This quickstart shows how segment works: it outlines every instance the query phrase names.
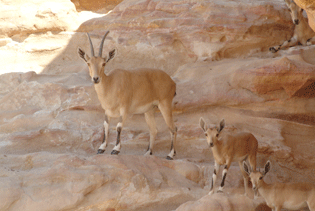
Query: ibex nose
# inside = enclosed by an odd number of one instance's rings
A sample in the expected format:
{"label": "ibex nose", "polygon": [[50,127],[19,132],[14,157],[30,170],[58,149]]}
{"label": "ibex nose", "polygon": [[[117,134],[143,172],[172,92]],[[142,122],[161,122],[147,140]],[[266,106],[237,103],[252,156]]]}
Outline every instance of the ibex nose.
{"label": "ibex nose", "polygon": [[212,143],[210,143],[210,147],[213,147],[215,145]]}
{"label": "ibex nose", "polygon": [[97,84],[98,82],[99,84],[99,77],[93,77],[93,82]]}
{"label": "ibex nose", "polygon": [[299,19],[295,19],[294,22],[295,25],[298,25],[299,23]]}

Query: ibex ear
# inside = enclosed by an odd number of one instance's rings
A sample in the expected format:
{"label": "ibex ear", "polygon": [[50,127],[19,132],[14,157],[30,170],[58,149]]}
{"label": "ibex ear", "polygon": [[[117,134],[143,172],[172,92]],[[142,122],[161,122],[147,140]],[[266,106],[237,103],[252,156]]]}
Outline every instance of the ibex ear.
{"label": "ibex ear", "polygon": [[77,51],[79,56],[79,57],[85,61],[86,62],[88,62],[86,61],[90,59],[89,56],[84,52],[86,51],[83,51],[79,46]]}
{"label": "ibex ear", "polygon": [[116,49],[112,49],[114,50],[110,51],[108,57],[106,61],[107,62],[114,58],[116,54]]}
{"label": "ibex ear", "polygon": [[220,123],[220,127],[218,132],[221,132],[225,126],[225,121],[223,118]]}
{"label": "ibex ear", "polygon": [[269,159],[265,165],[263,175],[266,175],[269,171],[271,168],[271,161],[270,163]]}
{"label": "ibex ear", "polygon": [[207,128],[206,124],[202,117],[201,117],[199,122],[200,126],[204,131],[205,132],[206,132]]}
{"label": "ibex ear", "polygon": [[243,168],[245,172],[249,175],[250,175],[250,171],[251,173],[250,169],[245,161],[243,161]]}

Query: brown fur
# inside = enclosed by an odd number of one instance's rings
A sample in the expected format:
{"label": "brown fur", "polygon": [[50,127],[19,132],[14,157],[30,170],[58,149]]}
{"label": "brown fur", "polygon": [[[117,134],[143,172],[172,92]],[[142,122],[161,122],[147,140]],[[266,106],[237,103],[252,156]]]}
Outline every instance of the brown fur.
{"label": "brown fur", "polygon": [[[215,161],[215,168],[212,185],[210,193],[211,195],[214,191],[214,187],[216,178],[216,174],[218,173],[220,165],[225,165],[226,173],[229,168],[232,162],[237,161],[240,167],[244,178],[245,194],[247,193],[248,177],[242,167],[242,162],[247,159],[251,165],[252,169],[256,169],[256,158],[258,147],[258,141],[251,133],[243,132],[232,134],[224,130],[225,122],[222,120],[219,127],[214,127],[208,128],[202,117],[200,120],[200,126],[204,131],[207,138],[207,143],[211,148]],[[224,184],[225,175],[223,179],[222,184]],[[223,188],[223,186],[220,187]]]}
{"label": "brown fur", "polygon": [[[92,42],[90,41],[92,52],[92,57],[90,58],[82,49],[78,48],[78,54],[88,65],[91,78],[94,83],[95,89],[102,107],[105,111],[106,118],[104,123],[105,131],[105,137],[103,143],[99,149],[99,153],[103,153],[107,145],[108,131],[108,125],[111,118],[121,118],[117,126],[117,142],[112,154],[118,154],[120,151],[120,133],[127,117],[133,114],[145,114],[145,118],[150,130],[150,143],[148,151],[146,154],[152,154],[153,147],[155,138],[157,133],[154,115],[155,106],[159,108],[166,123],[170,129],[172,140],[171,151],[167,158],[172,159],[176,152],[175,147],[177,130],[174,124],[172,114],[172,101],[176,92],[176,85],[169,75],[162,70],[145,68],[136,70],[130,70],[116,69],[111,71],[106,76],[104,69],[106,65],[115,55],[115,50],[110,51],[107,57],[102,58],[100,53],[98,57],[94,57]],[[109,32],[104,35],[101,45],[101,48],[106,36]]]}
{"label": "brown fur", "polygon": [[244,170],[249,176],[253,185],[253,189],[257,189],[260,194],[265,200],[269,207],[276,211],[280,211],[282,208],[292,210],[296,210],[308,207],[311,211],[315,211],[315,185],[310,183],[280,183],[268,184],[264,182],[263,177],[267,174],[270,169],[270,161],[268,161],[265,166],[265,170],[264,173],[253,171],[249,169],[246,163],[243,164]]}
{"label": "brown fur", "polygon": [[305,45],[310,45],[315,43],[315,33],[311,28],[308,23],[308,19],[303,16],[303,9],[299,8],[295,3],[293,0],[285,0],[285,2],[289,9],[292,19],[292,20],[295,25],[293,37],[290,40],[286,41],[281,45],[273,47],[270,47],[269,50],[274,53],[281,49],[294,46],[298,44]]}

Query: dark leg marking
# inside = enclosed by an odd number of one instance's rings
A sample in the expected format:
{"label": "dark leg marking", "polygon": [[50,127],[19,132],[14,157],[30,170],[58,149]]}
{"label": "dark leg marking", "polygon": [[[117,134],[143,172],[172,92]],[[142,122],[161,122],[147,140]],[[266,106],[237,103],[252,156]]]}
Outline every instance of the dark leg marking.
{"label": "dark leg marking", "polygon": [[224,185],[225,179],[227,174],[225,173],[223,176],[223,178],[220,186],[223,187]]}
{"label": "dark leg marking", "polygon": [[[171,143],[171,150],[169,151],[172,151],[174,147],[173,140]],[[174,149],[174,157],[176,155],[176,151]]]}
{"label": "dark leg marking", "polygon": [[[105,149],[98,149],[97,155],[98,154],[103,154],[105,151]],[[104,135],[103,139],[102,144],[105,142],[106,138],[106,130],[104,127]],[[105,114],[105,120],[107,124],[109,123],[107,122],[109,122],[107,117]]]}
{"label": "dark leg marking", "polygon": [[[98,149],[97,155],[98,154],[102,154],[106,151],[103,149]],[[106,142],[105,141],[106,135],[104,132],[104,137],[102,143]]]}
{"label": "dark leg marking", "polygon": [[[223,188],[225,182],[226,174],[227,176],[227,171],[224,171],[223,178],[220,186]],[[226,167],[225,165],[224,170],[227,170],[227,166]]]}
{"label": "dark leg marking", "polygon": [[150,151],[150,146],[150,142],[149,145],[147,149],[147,153],[149,150],[150,152],[150,155],[152,155],[152,151]]}
{"label": "dark leg marking", "polygon": [[[120,143],[120,136],[122,128],[120,127],[118,127],[117,130],[117,138],[116,145],[117,147]],[[113,155],[117,155],[121,152],[120,151],[114,150],[110,153]]]}

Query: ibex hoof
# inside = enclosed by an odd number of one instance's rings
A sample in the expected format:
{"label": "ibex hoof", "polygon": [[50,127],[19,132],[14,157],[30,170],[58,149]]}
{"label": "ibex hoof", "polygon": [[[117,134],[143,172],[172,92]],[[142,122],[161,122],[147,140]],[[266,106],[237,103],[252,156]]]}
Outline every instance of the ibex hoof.
{"label": "ibex hoof", "polygon": [[269,50],[270,51],[273,53],[276,53],[277,51],[274,47],[270,47]]}
{"label": "ibex hoof", "polygon": [[117,155],[121,152],[119,151],[113,150],[111,153],[113,155]]}
{"label": "ibex hoof", "polygon": [[149,150],[143,155],[146,156],[152,155],[152,151],[151,153]]}
{"label": "ibex hoof", "polygon": [[97,154],[102,154],[106,151],[105,150],[101,149],[98,149]]}
{"label": "ibex hoof", "polygon": [[167,156],[166,159],[169,160],[173,160],[173,158],[169,156]]}

